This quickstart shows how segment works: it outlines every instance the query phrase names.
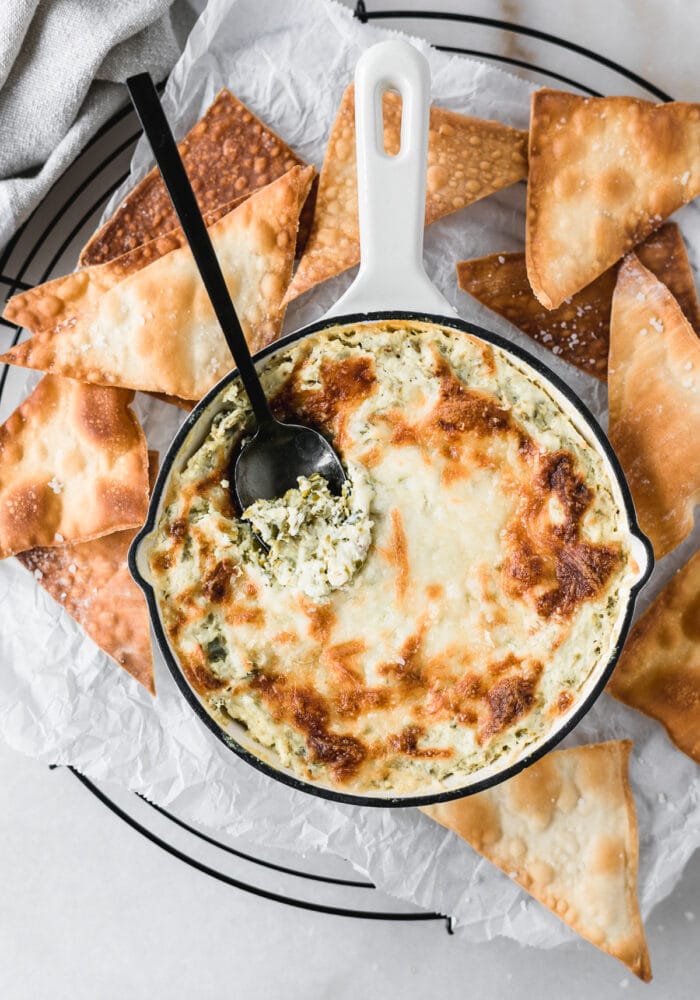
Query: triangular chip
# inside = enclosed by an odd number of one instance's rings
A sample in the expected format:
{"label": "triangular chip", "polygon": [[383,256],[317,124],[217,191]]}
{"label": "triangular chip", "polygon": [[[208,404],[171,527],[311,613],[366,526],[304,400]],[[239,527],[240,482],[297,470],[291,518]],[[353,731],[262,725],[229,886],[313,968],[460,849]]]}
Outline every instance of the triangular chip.
{"label": "triangular chip", "polygon": [[524,253],[502,253],[460,262],[456,265],[459,287],[488,308],[502,316],[534,340],[583,371],[603,381],[607,378],[610,309],[615,282],[615,269],[610,269],[555,310],[548,311],[534,296],[528,280]]}
{"label": "triangular chip", "polygon": [[[426,225],[525,177],[527,173],[526,148],[528,134],[496,122],[477,119],[431,106],[425,219]],[[360,260],[355,144],[354,89],[351,84],[345,92],[329,138],[326,154],[320,176],[313,224],[307,245],[285,299],[290,301],[320,282],[339,274]],[[384,94],[385,149],[391,154],[398,152],[400,144],[401,100],[394,92]]]}
{"label": "triangular chip", "polygon": [[147,449],[143,431],[129,404],[134,397],[131,391],[89,385],[55,376],[46,376],[0,428],[0,558],[38,546],[57,546],[67,542],[91,539],[113,531],[141,525],[146,517],[149,496]]}
{"label": "triangular chip", "polygon": [[187,412],[190,412],[196,404],[197,400],[187,400],[177,396],[169,395],[164,393],[150,392],[149,395],[163,402],[174,406]]}
{"label": "triangular chip", "polygon": [[148,608],[143,594],[131,576],[126,561],[128,550],[137,528],[113,533],[91,541],[50,548],[35,548],[17,557],[48,592],[78,623],[96,644],[154,695],[155,691]]}
{"label": "triangular chip", "polygon": [[700,764],[700,550],[670,581],[632,630],[607,688],[608,692],[622,702],[660,721],[677,747]]}
{"label": "triangular chip", "polygon": [[[225,89],[220,92],[211,106],[178,146],[202,212],[207,212],[264,186],[280,177],[293,167],[306,165],[285,143],[230,92]],[[96,232],[81,253],[80,266],[105,263],[175,228],[178,224],[171,202],[158,171],[155,167],[127,196],[110,219]]]}
{"label": "triangular chip", "polygon": [[668,289],[645,268],[633,254],[628,256],[620,267],[612,305],[608,384],[609,388],[609,437],[625,472],[631,490],[641,528],[649,537],[659,559],[680,543],[693,527],[693,509],[700,496],[700,341]]}
{"label": "triangular chip", "polygon": [[700,193],[700,104],[670,103],[657,105],[631,97],[589,98],[543,88],[532,95],[526,236],[527,271],[534,294],[545,307],[552,309],[589,284],[663,222],[672,213]]}
{"label": "triangular chip", "polygon": [[[54,599],[63,606],[93,640],[101,648],[151,693],[155,695],[155,688],[148,608],[143,593],[133,580],[127,565],[128,549],[138,529],[128,529],[85,542],[64,545],[54,548],[37,548],[21,553],[17,557]],[[152,487],[157,470],[158,452],[149,452],[149,478]]]}
{"label": "triangular chip", "polygon": [[[233,362],[188,246],[170,252],[114,286],[97,300],[93,308],[12,348],[2,358],[5,362],[57,373],[95,383],[117,385],[197,400],[229,370]],[[291,273],[299,214],[313,176],[313,168],[294,168],[280,179],[257,192],[210,228],[210,235],[252,352],[259,350],[279,335],[285,310],[280,303]]]}
{"label": "triangular chip", "polygon": [[681,232],[677,224],[668,223],[651,234],[645,241],[635,248],[634,252],[643,265],[657,277],[668,288],[696,333],[700,336],[700,303],[691,266]]}
{"label": "triangular chip", "polygon": [[[547,310],[535,297],[528,281],[524,253],[503,253],[461,262],[456,265],[459,286],[484,305],[508,320],[533,339],[581,370],[603,381],[607,379],[610,315],[617,270],[616,264],[554,310]],[[676,223],[668,223],[652,234],[635,251],[643,264],[664,282],[676,298],[696,331],[700,333],[700,308],[691,268],[680,231]]]}
{"label": "triangular chip", "polygon": [[628,777],[628,761],[632,741],[622,740],[552,752],[513,778],[486,791],[455,801],[423,807],[423,812],[467,841],[471,846],[521,884],[531,894],[586,939],[623,962],[644,981],[651,980],[651,969],[637,895],[638,839],[635,808]]}
{"label": "triangular chip", "polygon": [[[88,267],[33,287],[10,298],[4,307],[3,318],[34,333],[51,329],[73,317],[90,310],[100,297],[120,282],[170,252],[186,245],[183,230],[179,227],[105,263]],[[247,199],[243,197],[204,214],[205,223],[210,227]]]}

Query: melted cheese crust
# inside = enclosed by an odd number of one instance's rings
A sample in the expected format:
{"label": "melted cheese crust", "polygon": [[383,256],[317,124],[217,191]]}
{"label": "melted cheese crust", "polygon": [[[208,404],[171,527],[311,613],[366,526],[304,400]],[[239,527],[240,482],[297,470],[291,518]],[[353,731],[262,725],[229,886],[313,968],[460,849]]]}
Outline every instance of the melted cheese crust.
{"label": "melted cheese crust", "polygon": [[504,758],[512,763],[575,705],[588,678],[611,654],[632,580],[628,530],[603,460],[563,410],[516,359],[466,334],[428,324],[393,322],[323,331],[276,354],[263,369],[263,382],[278,415],[314,425],[331,436],[344,461],[364,466],[371,488],[372,543],[363,566],[347,584],[318,600],[268,578],[256,557],[258,542],[233,508],[228,487],[230,458],[252,418],[236,383],[226,389],[206,440],[169,484],[149,558],[163,625],[187,676],[221,725],[240,720],[260,747],[260,755],[302,777],[354,792],[428,793]]}

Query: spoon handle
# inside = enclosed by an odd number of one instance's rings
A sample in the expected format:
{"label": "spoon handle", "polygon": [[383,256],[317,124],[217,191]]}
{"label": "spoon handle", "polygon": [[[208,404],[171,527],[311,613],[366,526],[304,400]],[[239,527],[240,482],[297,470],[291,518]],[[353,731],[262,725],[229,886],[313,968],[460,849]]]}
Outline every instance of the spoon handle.
{"label": "spoon handle", "polygon": [[251,357],[250,352],[210,238],[151,77],[148,73],[141,73],[127,79],[126,83],[133,103],[178,217],[213,308],[244,385],[259,426],[274,419]]}

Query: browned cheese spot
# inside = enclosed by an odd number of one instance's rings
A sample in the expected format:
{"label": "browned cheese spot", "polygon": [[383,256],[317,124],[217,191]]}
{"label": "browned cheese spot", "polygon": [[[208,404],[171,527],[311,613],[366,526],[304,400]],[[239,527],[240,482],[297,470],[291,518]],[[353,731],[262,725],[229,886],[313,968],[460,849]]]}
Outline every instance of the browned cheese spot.
{"label": "browned cheese spot", "polygon": [[520,659],[511,653],[501,660],[485,664],[481,670],[472,667],[455,679],[441,669],[441,657],[436,657],[423,665],[422,678],[427,694],[424,711],[431,719],[453,719],[462,725],[476,727],[478,743],[482,744],[499,735],[519,719],[527,715],[535,704],[537,687],[544,668],[539,661]]}
{"label": "browned cheese spot", "polygon": [[285,630],[276,634],[273,638],[273,643],[281,645],[285,645],[297,643],[299,640],[297,633],[291,630]]}
{"label": "browned cheese spot", "polygon": [[497,681],[488,691],[486,698],[488,706],[488,713],[485,720],[478,726],[478,740],[482,744],[510,727],[513,723],[527,715],[534,705],[537,683],[542,670],[541,664],[537,664],[538,669],[523,676],[510,676]]}
{"label": "browned cheese spot", "polygon": [[185,656],[180,655],[184,672],[188,680],[198,693],[203,694],[220,689],[224,686],[224,682],[209,670],[205,653],[201,645],[198,645],[194,651]]}
{"label": "browned cheese spot", "polygon": [[299,601],[302,611],[309,620],[309,636],[323,646],[327,644],[336,622],[336,616],[331,602],[321,603],[316,603],[304,596],[300,596]]}
{"label": "browned cheese spot", "polygon": [[568,690],[563,690],[559,694],[553,707],[553,714],[565,714],[573,703],[574,699],[572,692]]}
{"label": "browned cheese spot", "polygon": [[312,761],[328,765],[338,781],[348,780],[355,774],[367,756],[367,749],[361,741],[353,736],[334,733],[329,730],[329,709],[327,701],[317,692],[307,687],[288,683],[286,677],[260,674],[252,680],[251,687],[260,693],[270,709],[276,721],[284,721],[304,733]]}
{"label": "browned cheese spot", "polygon": [[424,729],[417,725],[408,725],[400,733],[390,735],[387,739],[387,746],[390,751],[415,758],[427,759],[436,758],[447,759],[454,755],[454,751],[450,748],[418,748],[418,741],[424,736]]}
{"label": "browned cheese spot", "polygon": [[202,583],[202,592],[210,602],[220,604],[230,595],[230,589],[231,577],[234,570],[234,566],[230,560],[225,559],[215,565],[214,569],[205,577]]}
{"label": "browned cheese spot", "polygon": [[321,388],[309,390],[299,386],[299,368],[303,361],[299,362],[287,381],[271,402],[274,414],[280,419],[298,419],[332,435],[341,451],[346,420],[355,408],[376,390],[376,379],[373,359],[369,355],[335,360],[325,359],[321,365],[320,376]]}
{"label": "browned cheese spot", "polygon": [[345,642],[328,647],[322,652],[322,658],[329,670],[330,675],[341,685],[349,683],[357,688],[362,684],[364,679],[356,661],[367,649],[366,643],[362,640],[350,640]]}
{"label": "browned cheese spot", "polygon": [[[602,591],[622,558],[619,544],[601,545],[582,541],[580,537],[582,519],[592,500],[592,494],[575,468],[573,455],[563,450],[550,454],[536,456],[532,488],[521,491],[517,510],[505,531],[507,555],[503,567],[504,588],[509,595],[518,599],[529,599],[543,618],[571,616],[584,601],[594,598]],[[550,521],[547,512],[551,498],[558,500],[562,514],[559,522]]]}
{"label": "browned cheese spot", "polygon": [[423,687],[424,681],[420,653],[420,649],[426,627],[422,622],[417,631],[408,637],[403,644],[396,660],[388,663],[379,665],[376,671],[381,675],[393,676],[405,686],[412,687]]}
{"label": "browned cheese spot", "polygon": [[393,410],[377,418],[390,426],[390,443],[399,446],[415,446],[420,448],[425,461],[430,464],[436,454],[443,460],[443,480],[450,482],[467,474],[468,465],[464,461],[464,448],[469,447],[479,455],[481,464],[489,464],[489,460],[478,449],[479,441],[497,434],[508,434],[516,431],[509,412],[498,404],[491,396],[468,387],[455,374],[447,361],[435,351],[435,366],[440,385],[437,401],[431,411],[421,420],[415,423],[409,422],[399,410]]}
{"label": "browned cheese spot", "polygon": [[394,567],[396,572],[395,587],[397,601],[401,603],[405,596],[409,578],[408,544],[403,525],[403,519],[399,508],[394,508],[391,512],[391,533],[386,547],[380,550],[382,554],[389,564]]}

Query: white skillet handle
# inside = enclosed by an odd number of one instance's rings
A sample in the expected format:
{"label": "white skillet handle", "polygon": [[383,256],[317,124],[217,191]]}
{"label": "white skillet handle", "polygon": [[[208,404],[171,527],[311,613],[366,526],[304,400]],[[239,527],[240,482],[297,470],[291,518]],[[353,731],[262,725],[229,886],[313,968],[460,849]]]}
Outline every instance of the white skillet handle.
{"label": "white skillet handle", "polygon": [[[430,75],[427,60],[415,47],[401,40],[390,40],[371,47],[359,58],[355,73],[355,111],[361,264],[355,281],[328,313],[328,317],[357,312],[404,310],[455,316],[455,311],[427,277],[423,265],[423,243],[430,97]],[[387,88],[397,91],[402,96],[402,113],[400,151],[395,157],[384,153],[382,97]]]}

